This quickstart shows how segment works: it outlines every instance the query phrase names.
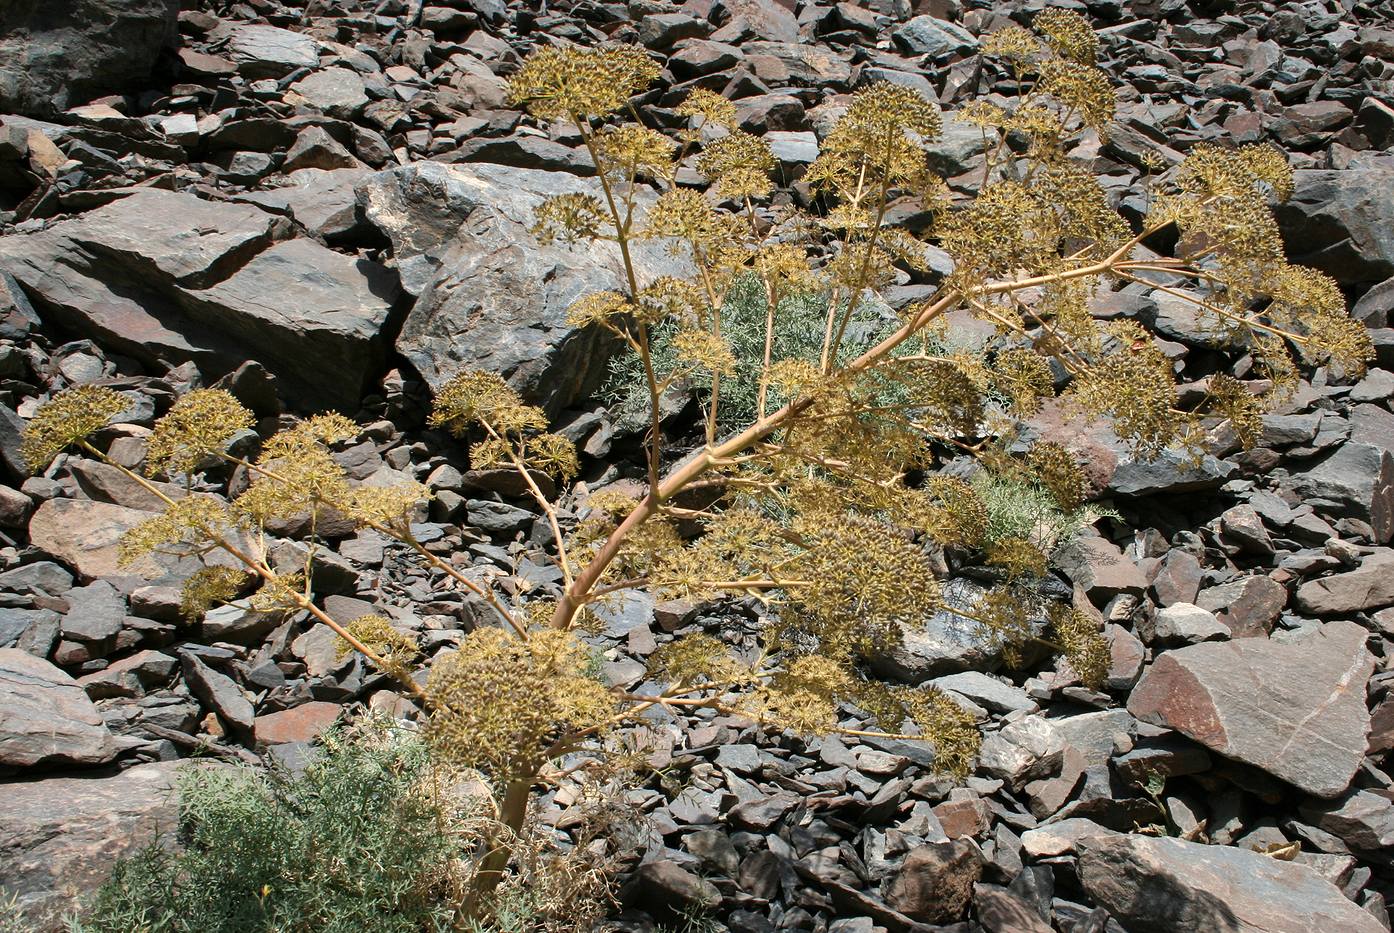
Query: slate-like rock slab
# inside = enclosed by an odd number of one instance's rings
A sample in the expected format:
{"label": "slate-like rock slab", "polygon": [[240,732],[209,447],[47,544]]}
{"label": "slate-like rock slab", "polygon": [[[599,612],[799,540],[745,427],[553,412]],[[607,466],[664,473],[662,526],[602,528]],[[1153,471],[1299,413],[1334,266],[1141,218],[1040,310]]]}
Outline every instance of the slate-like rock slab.
{"label": "slate-like rock slab", "polygon": [[1311,933],[1318,930],[1348,933],[1381,933],[1384,928],[1336,887],[1309,868],[1244,849],[1132,834],[1083,839],[1079,843],[1079,878],[1086,892],[1131,933],[1171,933],[1188,930],[1222,933]]}
{"label": "slate-like rock slab", "polygon": [[115,742],[97,709],[82,688],[71,677],[49,662],[17,649],[0,649],[0,766],[30,766],[38,764],[102,764],[111,760],[116,754]]}
{"label": "slate-like rock slab", "polygon": [[367,379],[379,371],[386,352],[380,337],[399,293],[396,277],[378,264],[337,253],[309,239],[276,242],[288,230],[289,221],[249,203],[210,202],[186,193],[146,189],[38,232],[0,237],[0,267],[18,280],[47,319],[102,342],[106,346],[151,364],[195,361],[208,374],[230,371],[252,357],[281,381],[284,396],[305,407],[356,410]]}
{"label": "slate-like rock slab", "polygon": [[179,0],[72,0],[59,4],[20,0],[9,0],[0,9],[0,112],[21,112],[36,116],[49,116],[103,94],[125,91],[148,79],[161,51],[175,42]]}
{"label": "slate-like rock slab", "polygon": [[1300,586],[1296,595],[1297,606],[1305,613],[1320,615],[1340,614],[1377,609],[1394,603],[1394,550],[1382,549],[1367,556],[1356,569],[1309,581]]}
{"label": "slate-like rock slab", "polygon": [[118,575],[125,572],[118,565],[118,549],[120,538],[128,530],[158,513],[87,500],[53,499],[43,503],[31,519],[30,530],[31,542],[40,549],[58,558],[84,576],[92,578]]}
{"label": "slate-like rock slab", "polygon": [[[567,311],[574,301],[594,291],[622,287],[624,279],[617,249],[609,243],[541,244],[532,233],[536,210],[545,197],[570,192],[598,193],[598,182],[563,173],[485,163],[455,164],[419,162],[373,175],[358,190],[367,218],[390,238],[404,289],[417,297],[395,345],[434,390],[463,369],[478,368],[498,372],[533,401],[555,412],[593,390],[603,376],[610,346],[594,327],[577,331],[566,324]],[[633,251],[641,282],[683,270],[660,243],[641,244]],[[640,197],[641,213],[652,197]]]}
{"label": "slate-like rock slab", "polygon": [[1159,654],[1129,697],[1128,711],[1146,722],[1175,729],[1220,754],[1254,765],[1318,797],[1333,797],[1345,791],[1365,755],[1370,719],[1366,704],[1366,686],[1375,663],[1365,646],[1367,630],[1349,621],[1331,621],[1302,638],[1291,641],[1250,638],[1194,645]]}
{"label": "slate-like rock slab", "polygon": [[132,854],[160,834],[177,828],[178,809],[173,787],[174,774],[183,762],[160,762],[140,765],[116,774],[97,772],[82,776],[64,776],[10,784],[5,787],[4,819],[0,819],[0,887],[18,895],[18,904],[38,930],[68,929],[57,924],[58,915],[72,907],[72,894],[87,894],[103,883],[115,859]]}

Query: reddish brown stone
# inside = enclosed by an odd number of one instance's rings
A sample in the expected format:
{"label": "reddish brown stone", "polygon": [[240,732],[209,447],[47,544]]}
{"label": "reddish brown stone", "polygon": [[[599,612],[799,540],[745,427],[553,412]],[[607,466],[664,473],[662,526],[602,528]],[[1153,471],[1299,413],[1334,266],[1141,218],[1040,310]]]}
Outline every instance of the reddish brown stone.
{"label": "reddish brown stone", "polygon": [[946,835],[951,839],[970,837],[979,837],[987,832],[990,822],[990,816],[987,806],[979,797],[961,799],[951,799],[934,807],[933,811],[939,820]]}
{"label": "reddish brown stone", "polygon": [[255,739],[260,744],[268,745],[309,741],[319,736],[338,718],[341,708],[335,703],[315,701],[287,710],[256,717],[254,728]]}
{"label": "reddish brown stone", "polygon": [[1201,607],[1215,613],[1219,622],[1229,628],[1235,638],[1258,637],[1268,635],[1287,602],[1288,592],[1282,584],[1266,576],[1254,575],[1201,591],[1194,602]]}
{"label": "reddish brown stone", "polygon": [[1366,687],[1375,663],[1365,646],[1367,632],[1360,626],[1344,621],[1327,623],[1301,639],[1285,642],[1256,638],[1199,644],[1160,654],[1129,697],[1128,711],[1146,722],[1174,729],[1222,755],[1260,768],[1315,796],[1330,797],[1345,791],[1364,757],[1370,716],[1365,704]]}

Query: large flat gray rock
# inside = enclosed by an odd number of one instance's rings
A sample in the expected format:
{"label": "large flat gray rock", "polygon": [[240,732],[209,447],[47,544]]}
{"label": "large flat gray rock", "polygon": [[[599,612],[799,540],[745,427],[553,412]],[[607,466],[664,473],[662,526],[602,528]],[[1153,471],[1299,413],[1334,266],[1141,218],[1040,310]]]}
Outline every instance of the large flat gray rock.
{"label": "large flat gray rock", "polygon": [[75,897],[91,893],[106,879],[114,861],[152,842],[158,834],[177,829],[178,809],[173,787],[174,774],[182,762],[163,762],[140,765],[115,774],[105,771],[8,784],[5,788],[4,820],[0,820],[0,889],[18,895],[18,904],[38,932],[68,929],[59,923],[60,914],[72,908]]}
{"label": "large flat gray rock", "polygon": [[[395,344],[434,390],[463,369],[480,368],[500,373],[529,398],[553,413],[593,391],[602,379],[613,344],[594,328],[578,331],[566,325],[567,310],[579,298],[597,290],[623,288],[624,274],[617,247],[610,243],[542,244],[533,235],[534,213],[545,197],[570,192],[599,193],[598,182],[569,174],[483,163],[450,165],[423,161],[375,174],[357,189],[367,217],[391,239],[404,290],[418,297]],[[665,274],[681,274],[681,267],[659,242],[638,244],[633,252],[641,283]],[[640,211],[652,197],[640,198]]]}
{"label": "large flat gray rock", "polygon": [[1129,697],[1128,710],[1140,720],[1179,731],[1216,752],[1260,768],[1317,797],[1335,797],[1347,789],[1365,754],[1370,721],[1365,694],[1375,661],[1366,648],[1367,630],[1351,622],[1333,621],[1294,641],[1249,638],[1198,644],[1159,654]]}
{"label": "large flat gray rock", "polygon": [[379,374],[386,353],[380,336],[399,294],[394,274],[374,263],[337,253],[309,239],[277,241],[289,231],[289,222],[253,204],[206,201],[185,193],[147,189],[41,231],[0,237],[0,267],[15,277],[45,318],[143,361],[196,362],[212,377],[254,358],[279,378],[286,397],[308,409],[335,408],[355,411],[367,380]]}
{"label": "large flat gray rock", "polygon": [[1177,933],[1181,931],[1205,931],[1209,933],[1311,933],[1329,931],[1347,933],[1388,933],[1374,917],[1346,898],[1337,887],[1307,867],[1243,849],[1133,834],[1088,837],[1078,842],[1080,880],[1086,892],[1131,933]]}
{"label": "large flat gray rock", "polygon": [[19,650],[4,647],[0,652],[0,766],[25,767],[42,764],[102,764],[110,761],[116,754],[115,742],[98,711],[82,688],[69,676],[51,663]]}

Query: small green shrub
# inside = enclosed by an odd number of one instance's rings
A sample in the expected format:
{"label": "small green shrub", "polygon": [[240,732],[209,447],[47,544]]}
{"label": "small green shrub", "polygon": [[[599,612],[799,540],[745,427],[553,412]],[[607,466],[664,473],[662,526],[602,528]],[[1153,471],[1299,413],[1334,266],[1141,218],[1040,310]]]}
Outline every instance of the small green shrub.
{"label": "small green shrub", "polygon": [[320,756],[299,775],[276,770],[189,768],[179,778],[181,848],[174,852],[155,844],[118,863],[81,921],[71,924],[72,933],[250,933],[254,931],[314,931],[318,933],[405,933],[453,929],[462,842],[458,817],[435,790],[425,745],[412,732],[375,722],[330,733]]}
{"label": "small green shrub", "polygon": [[[757,418],[759,386],[765,367],[764,359],[768,305],[761,278],[751,272],[736,277],[726,297],[722,333],[735,359],[734,371],[721,385],[722,402],[717,425],[724,431],[732,431]],[[781,299],[774,309],[771,348],[772,360],[801,360],[816,364],[822,351],[824,322],[828,305],[828,295],[815,292],[797,292]],[[647,418],[649,402],[643,360],[635,353],[620,353],[610,361],[601,395],[617,412]],[[898,322],[889,314],[882,316],[875,305],[864,300],[856,311],[839,356],[851,360],[892,332]],[[678,320],[669,318],[653,327],[651,350],[655,370],[666,373],[681,370],[679,352],[673,341],[682,329]],[[710,399],[710,383],[695,379],[690,390],[705,405]],[[771,394],[772,409],[787,401],[781,394]]]}
{"label": "small green shrub", "polygon": [[12,893],[8,895],[0,895],[0,933],[32,933],[32,928],[26,919],[19,903],[18,894]]}
{"label": "small green shrub", "polygon": [[1115,510],[1087,504],[1071,509],[1062,508],[1050,491],[1038,485],[1013,476],[997,474],[985,470],[978,473],[973,480],[973,487],[985,506],[986,520],[984,539],[988,547],[1012,540],[1026,540],[1048,557],[1089,526],[1103,518],[1121,518]]}

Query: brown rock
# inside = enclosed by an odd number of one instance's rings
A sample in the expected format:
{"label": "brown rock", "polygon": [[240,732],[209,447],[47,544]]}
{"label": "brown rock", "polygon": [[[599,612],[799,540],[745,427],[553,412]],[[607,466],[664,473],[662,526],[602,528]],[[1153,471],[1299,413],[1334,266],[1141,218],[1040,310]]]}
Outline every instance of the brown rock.
{"label": "brown rock", "polygon": [[31,542],[40,549],[57,557],[84,576],[91,578],[120,575],[129,571],[118,566],[118,544],[123,533],[158,513],[87,500],[51,499],[43,503],[32,517],[29,528]]}
{"label": "brown rock", "polygon": [[1202,578],[1202,571],[1199,563],[1194,555],[1179,549],[1172,549],[1162,560],[1157,569],[1155,577],[1151,584],[1160,606],[1166,606],[1180,602],[1195,603]]}
{"label": "brown rock", "polygon": [[1146,722],[1175,729],[1218,753],[1258,767],[1314,795],[1331,798],[1345,791],[1365,755],[1370,718],[1365,704],[1366,686],[1375,664],[1365,646],[1367,631],[1352,622],[1330,622],[1300,639],[1287,642],[1256,638],[1199,644],[1159,654],[1129,698],[1128,711]]}
{"label": "brown rock", "polygon": [[157,832],[176,829],[179,811],[173,789],[173,775],[182,762],[161,762],[136,766],[114,775],[100,774],[78,777],[57,777],[5,786],[4,820],[0,820],[0,886],[17,894],[20,907],[39,931],[68,929],[59,923],[58,914],[73,907],[73,894],[88,894],[104,881],[114,861],[153,841]]}
{"label": "brown rock", "polygon": [[[933,812],[940,822],[944,832],[951,840],[968,837],[979,837],[986,833],[990,824],[990,813],[984,801],[970,792],[959,789],[952,794],[950,799],[933,807]],[[967,796],[956,796],[961,793]]]}
{"label": "brown rock", "polygon": [[1253,575],[1201,591],[1195,600],[1196,605],[1215,613],[1219,622],[1229,628],[1232,635],[1237,638],[1264,636],[1270,632],[1287,601],[1288,593],[1282,584],[1266,576]]}
{"label": "brown rock", "polygon": [[18,649],[0,648],[0,766],[28,766],[51,763],[102,764],[111,760],[116,754],[115,743],[96,707],[76,681],[52,664]]}
{"label": "brown rock", "polygon": [[1074,583],[1085,588],[1091,599],[1100,604],[1121,593],[1139,594],[1149,586],[1140,569],[1111,542],[1097,535],[1082,536],[1063,546],[1055,554],[1061,568]]}
{"label": "brown rock", "polygon": [[1175,933],[1179,931],[1213,931],[1227,933],[1314,933],[1321,930],[1347,933],[1385,933],[1374,917],[1346,898],[1337,887],[1304,866],[1244,849],[1132,834],[1083,840],[1079,846],[1079,877],[1086,892],[1132,933]]}
{"label": "brown rock", "polygon": [[1357,569],[1309,581],[1298,588],[1296,596],[1297,605],[1303,612],[1320,615],[1340,614],[1377,609],[1394,603],[1394,550],[1381,549],[1366,557]]}
{"label": "brown rock", "polygon": [[257,716],[254,725],[254,736],[257,743],[265,745],[310,741],[317,737],[336,721],[341,711],[339,704],[320,701],[314,701],[284,711]]}
{"label": "brown rock", "polygon": [[950,923],[962,918],[972,897],[974,885],[982,875],[984,859],[977,845],[966,839],[956,839],[950,842],[930,843],[917,847],[908,853],[899,871],[885,886],[885,900],[890,907],[917,921],[933,923]]}

